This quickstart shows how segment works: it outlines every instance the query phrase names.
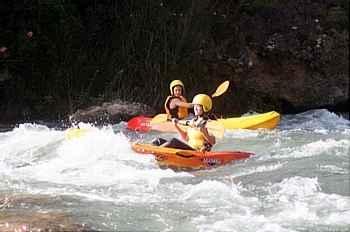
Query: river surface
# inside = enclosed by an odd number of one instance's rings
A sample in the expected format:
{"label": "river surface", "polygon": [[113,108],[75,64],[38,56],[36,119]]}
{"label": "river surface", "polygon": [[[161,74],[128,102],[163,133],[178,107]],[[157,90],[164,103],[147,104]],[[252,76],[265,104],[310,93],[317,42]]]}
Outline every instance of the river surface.
{"label": "river surface", "polygon": [[[18,204],[13,208],[0,207],[0,214],[28,211],[33,212],[64,212],[76,222],[86,225],[95,230],[112,231],[233,231],[241,232],[270,231],[350,231],[350,184],[349,180],[350,150],[350,124],[348,120],[326,110],[315,110],[293,115],[283,115],[279,126],[273,130],[244,130],[226,131],[223,139],[219,141],[213,150],[237,150],[253,152],[257,155],[249,159],[213,169],[189,172],[160,169],[151,155],[138,155],[130,149],[130,141],[140,140],[147,143],[156,136],[171,138],[171,134],[140,134],[125,131],[126,123],[100,128],[91,127],[86,135],[76,139],[66,140],[64,131],[36,124],[22,124],[12,130],[0,133],[0,197],[12,198],[19,195],[46,196],[53,200],[35,207],[28,207],[28,204]],[[90,127],[84,123],[81,127]]]}

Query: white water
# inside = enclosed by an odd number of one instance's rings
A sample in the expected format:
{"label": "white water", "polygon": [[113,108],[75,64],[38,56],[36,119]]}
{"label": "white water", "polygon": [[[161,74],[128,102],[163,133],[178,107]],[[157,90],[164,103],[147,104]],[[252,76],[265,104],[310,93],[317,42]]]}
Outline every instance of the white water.
{"label": "white water", "polygon": [[[142,135],[125,131],[125,123],[100,129],[92,127],[86,135],[78,139],[66,140],[63,131],[48,128],[44,126],[31,124],[23,124],[11,131],[0,133],[0,198],[26,194],[55,198],[52,204],[42,204],[34,210],[65,212],[77,221],[98,230],[151,231],[277,231],[347,231],[350,226],[350,185],[349,180],[350,122],[325,110],[315,110],[296,115],[285,115],[277,129],[271,131],[265,130],[250,131],[246,130],[227,131],[224,138],[215,146],[215,150],[241,150],[257,153],[253,158],[210,170],[191,172],[176,172],[170,169],[159,169],[152,156],[135,154],[131,149],[129,141],[137,139],[148,142],[157,134]],[[14,210],[23,211],[28,210],[27,206],[17,206]]]}

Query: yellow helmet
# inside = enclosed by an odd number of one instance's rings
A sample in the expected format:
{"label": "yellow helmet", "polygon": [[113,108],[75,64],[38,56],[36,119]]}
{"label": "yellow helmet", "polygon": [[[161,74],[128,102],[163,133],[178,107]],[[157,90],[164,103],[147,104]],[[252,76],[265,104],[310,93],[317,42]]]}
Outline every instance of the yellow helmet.
{"label": "yellow helmet", "polygon": [[204,112],[207,112],[211,110],[212,106],[212,101],[210,97],[208,95],[204,94],[200,94],[196,95],[193,99],[192,104],[197,104],[202,105]]}
{"label": "yellow helmet", "polygon": [[173,80],[170,84],[170,91],[171,95],[175,94],[173,92],[173,88],[176,86],[181,86],[183,90],[183,92],[185,87],[182,81],[180,80]]}

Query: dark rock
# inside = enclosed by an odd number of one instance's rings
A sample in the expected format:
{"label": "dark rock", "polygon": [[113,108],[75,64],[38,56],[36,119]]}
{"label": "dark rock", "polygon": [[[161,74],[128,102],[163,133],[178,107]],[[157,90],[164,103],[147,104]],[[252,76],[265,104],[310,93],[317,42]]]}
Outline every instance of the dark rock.
{"label": "dark rock", "polygon": [[[229,35],[219,37],[226,46],[223,50],[224,54],[240,54],[239,59],[230,59],[226,62],[218,61],[210,62],[211,71],[208,75],[220,76],[220,78],[232,80],[231,93],[226,94],[225,99],[231,102],[215,106],[217,111],[222,112],[229,109],[238,113],[243,113],[250,110],[259,111],[275,110],[284,113],[297,112],[317,108],[323,108],[342,111],[341,106],[349,104],[349,35],[347,27],[348,23],[348,12],[346,7],[339,7],[343,3],[332,1],[323,2],[319,1],[305,2],[291,1],[263,2],[258,5],[253,5],[259,2],[251,2],[246,9],[242,8],[240,18],[237,22],[239,26],[240,40],[236,41]],[[242,45],[236,47],[236,51],[231,49],[238,43]],[[224,32],[218,31],[222,36]]]}
{"label": "dark rock", "polygon": [[13,125],[1,124],[0,125],[0,132],[5,132],[9,131],[13,129]]}
{"label": "dark rock", "polygon": [[[60,9],[71,9],[61,14],[55,4],[38,4],[28,8],[26,1],[0,2],[0,24],[3,32],[0,36],[2,51],[0,55],[0,120],[3,124],[37,120],[61,120],[76,109],[94,105],[116,98],[147,104],[160,110],[169,91],[168,84],[172,79],[179,78],[186,84],[186,92],[189,99],[199,92],[211,93],[217,85],[227,79],[231,81],[230,91],[214,101],[215,111],[226,116],[253,111],[277,110],[283,114],[316,108],[342,110],[339,106],[347,105],[349,101],[349,0],[279,1],[231,1],[199,1],[168,2],[160,5],[155,1],[136,1],[131,8],[127,1],[115,1],[115,8],[108,2],[101,1],[97,4],[92,1],[65,1]],[[106,123],[125,120],[137,112],[123,113],[124,109],[101,105],[77,112],[74,116],[79,121]],[[34,36],[29,39],[23,32],[32,31]],[[34,17],[39,11],[42,17]],[[47,23],[45,27],[41,25],[43,21]],[[147,109],[139,112],[148,113]]]}
{"label": "dark rock", "polygon": [[42,195],[27,195],[5,196],[0,196],[0,210],[3,210],[0,217],[0,232],[24,231],[31,231],[35,232],[44,231],[92,231],[84,224],[78,223],[69,215],[63,212],[56,212],[53,210],[40,210],[53,203],[53,201],[57,204],[62,203],[60,199]]}
{"label": "dark rock", "polygon": [[81,224],[77,224],[69,217],[63,213],[53,212],[48,212],[44,213],[40,212],[17,212],[13,213],[3,213],[0,219],[0,232],[24,231],[22,232],[29,231],[37,232],[42,231],[92,231],[88,229],[88,228]]}
{"label": "dark rock", "polygon": [[83,122],[96,124],[98,125],[113,124],[117,123],[121,121],[126,121],[135,116],[140,115],[153,115],[156,113],[154,109],[144,104],[138,103],[133,103],[125,101],[117,100],[112,101],[114,102],[106,102],[101,105],[103,106],[93,106],[86,109],[81,109],[77,110],[74,114],[69,116],[70,121],[73,123]]}

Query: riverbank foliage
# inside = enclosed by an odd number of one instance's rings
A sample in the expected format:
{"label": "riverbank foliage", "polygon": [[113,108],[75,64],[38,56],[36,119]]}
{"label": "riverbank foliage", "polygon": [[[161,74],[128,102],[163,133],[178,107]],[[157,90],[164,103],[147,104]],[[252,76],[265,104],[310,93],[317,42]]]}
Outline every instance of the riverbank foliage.
{"label": "riverbank foliage", "polygon": [[[267,61],[276,62],[274,54],[266,54],[267,46],[274,46],[274,42],[294,30],[299,30],[295,44],[286,44],[279,50],[293,58],[308,64],[310,68],[318,69],[323,62],[313,56],[315,51],[305,52],[309,44],[318,42],[312,40],[310,35],[318,30],[339,36],[346,36],[348,42],[349,10],[349,1],[288,1],[266,0],[217,1],[205,0],[180,1],[144,0],[82,0],[72,1],[50,0],[28,0],[0,2],[0,96],[2,120],[43,118],[48,119],[62,118],[80,108],[117,98],[146,103],[156,108],[160,108],[168,92],[168,83],[175,78],[182,79],[188,87],[187,94],[191,96],[199,91],[211,93],[224,79],[230,79],[235,84],[242,84],[236,90],[248,99],[249,92],[245,93],[243,80],[249,69],[249,51],[253,50]],[[268,106],[278,108],[278,100],[272,96],[267,95],[261,107]],[[244,102],[241,96],[237,101]],[[221,71],[224,66],[227,70]]]}

